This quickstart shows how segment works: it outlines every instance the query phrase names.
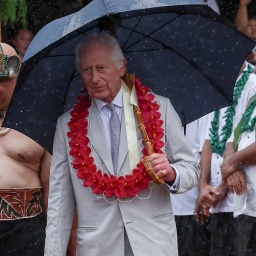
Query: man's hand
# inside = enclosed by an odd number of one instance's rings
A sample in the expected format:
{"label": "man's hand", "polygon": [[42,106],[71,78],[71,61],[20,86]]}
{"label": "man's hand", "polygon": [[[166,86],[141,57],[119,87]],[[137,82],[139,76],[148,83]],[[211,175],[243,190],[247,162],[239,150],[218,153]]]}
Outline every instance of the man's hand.
{"label": "man's hand", "polygon": [[196,220],[202,223],[208,222],[209,221],[210,213],[210,208],[202,208],[200,204],[196,202],[196,203],[195,207],[194,212],[196,216]]}
{"label": "man's hand", "polygon": [[168,182],[172,182],[174,181],[176,177],[176,173],[175,172],[171,166],[168,160],[164,154],[162,154],[154,153],[150,155],[149,158],[151,165],[152,168],[157,177],[161,178]]}
{"label": "man's hand", "polygon": [[233,154],[233,156],[225,158],[222,163],[221,166],[222,178],[224,182],[226,182],[228,177],[232,174],[240,169],[240,165],[239,162],[236,161],[236,156],[235,158]]}
{"label": "man's hand", "polygon": [[242,195],[246,190],[247,189],[246,178],[245,174],[243,170],[239,170],[228,177],[227,182],[228,188],[229,186],[229,191],[232,193],[236,193],[238,195]]}
{"label": "man's hand", "polygon": [[217,207],[218,204],[226,198],[228,191],[228,187],[226,183],[225,182],[221,182],[221,183],[216,189],[216,190],[218,193],[217,197],[216,195],[216,200],[213,205],[213,208]]}
{"label": "man's hand", "polygon": [[200,191],[199,195],[197,199],[195,209],[194,211],[196,215],[196,219],[199,221],[204,222],[209,219],[210,214],[209,209],[214,205],[215,205],[219,197],[219,193],[217,190],[217,189],[210,185],[205,185]]}

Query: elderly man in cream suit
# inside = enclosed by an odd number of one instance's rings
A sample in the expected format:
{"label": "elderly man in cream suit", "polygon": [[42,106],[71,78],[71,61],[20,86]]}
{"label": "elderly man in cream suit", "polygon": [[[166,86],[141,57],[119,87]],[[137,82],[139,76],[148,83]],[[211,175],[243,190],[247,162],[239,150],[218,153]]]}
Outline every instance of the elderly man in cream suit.
{"label": "elderly man in cream suit", "polygon": [[[80,102],[74,105],[74,109],[63,114],[58,120],[54,142],[53,155],[51,169],[48,214],[46,234],[45,256],[64,256],[67,249],[75,208],[78,216],[77,239],[77,256],[95,256],[99,255],[116,256],[163,256],[167,255],[178,256],[176,228],[170,200],[170,193],[182,193],[194,187],[198,183],[199,168],[192,152],[186,143],[179,118],[168,99],[154,94],[135,80],[136,89],[130,91],[121,78],[125,73],[125,59],[119,45],[113,37],[101,32],[87,37],[77,48],[77,66],[80,72],[88,96],[79,96]],[[141,158],[147,155],[133,110],[133,105],[140,107],[147,131],[155,152],[149,156],[150,168],[157,178],[163,181],[161,185],[154,183],[146,172]],[[114,142],[114,132],[119,129],[117,123],[113,129],[113,115],[117,116],[120,122],[120,132]],[[114,113],[109,108],[107,103],[112,103],[114,107]],[[112,147],[116,142],[118,146]]]}

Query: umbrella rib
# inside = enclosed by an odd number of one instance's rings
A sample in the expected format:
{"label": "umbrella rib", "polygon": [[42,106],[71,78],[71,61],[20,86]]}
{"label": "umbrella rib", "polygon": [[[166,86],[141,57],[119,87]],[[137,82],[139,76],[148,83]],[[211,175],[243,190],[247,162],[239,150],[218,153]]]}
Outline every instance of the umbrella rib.
{"label": "umbrella rib", "polygon": [[[176,53],[176,54],[182,58],[184,57],[174,49],[160,41],[150,36],[152,34],[156,31],[165,26],[171,22],[181,16],[181,14],[170,21],[166,23],[157,29],[151,32],[150,34],[146,35],[133,29],[132,32],[134,32],[134,31],[144,36],[144,37],[131,45],[127,48],[126,47],[125,53],[132,53],[135,51],[127,51],[127,50],[139,42],[143,39],[147,37],[160,44],[164,47],[162,48],[155,49],[151,49],[145,50],[145,49],[138,51],[137,49],[136,52],[143,52],[161,50],[165,50],[163,49],[171,50]],[[205,77],[207,76],[203,73],[201,73],[207,80],[211,81],[214,86],[227,100],[229,103],[229,99],[228,97],[219,87],[215,86],[215,85],[210,79],[209,77]],[[187,62],[195,69],[199,71],[201,71],[188,59],[187,58]],[[124,26],[121,26],[125,29],[131,30],[130,29]]]}
{"label": "umbrella rib", "polygon": [[[160,29],[172,22],[181,16],[182,15],[179,15],[174,18],[170,20],[166,23],[156,29],[147,35],[143,33],[136,30],[134,29],[137,27],[138,23],[138,21],[136,25],[133,29],[131,29],[122,25],[119,26],[125,29],[130,30],[131,30],[131,32],[124,45],[125,47],[125,45],[127,42],[127,41],[131,35],[134,31],[137,33],[142,35],[144,37],[139,40],[138,40],[132,44],[128,47],[126,48],[128,49],[133,46],[135,45],[142,40],[147,37],[151,39],[157,41],[153,38],[149,36],[151,35]],[[139,21],[140,21],[142,17],[141,15]]]}
{"label": "umbrella rib", "polygon": [[[123,46],[123,48],[124,48],[131,36],[135,30],[139,23],[142,18],[142,17],[141,15],[136,24],[130,32],[130,33],[127,38]],[[126,27],[119,25],[124,28]]]}
{"label": "umbrella rib", "polygon": [[[201,72],[201,73],[206,79],[207,80],[211,82],[214,87],[215,88],[225,97],[227,101],[231,103],[228,97],[224,91],[222,90],[217,86],[215,86],[214,82],[212,82],[208,76],[207,78],[205,74]],[[144,50],[136,51],[136,53],[141,52],[147,52],[152,51],[165,50],[167,49],[172,50],[178,55],[181,57],[182,57],[179,53],[173,50],[173,49],[169,47],[165,47],[163,48],[159,48]],[[186,61],[196,70],[200,71],[201,70],[192,63],[188,60]],[[134,51],[126,51],[125,53],[127,54],[128,53],[134,53]]]}
{"label": "umbrella rib", "polygon": [[[210,81],[219,92],[221,92],[222,95],[226,98],[229,103],[230,101],[227,95],[217,86],[215,86],[214,82],[209,78],[211,77],[208,77],[204,74],[206,73],[201,72],[198,66],[197,68],[190,60],[186,58],[187,63],[191,65],[194,69],[200,71],[201,73],[206,79],[206,80]],[[172,48],[168,46],[156,39],[152,39],[163,45],[164,48],[163,49],[171,50],[176,53],[176,54],[182,58],[184,58],[183,56]]]}

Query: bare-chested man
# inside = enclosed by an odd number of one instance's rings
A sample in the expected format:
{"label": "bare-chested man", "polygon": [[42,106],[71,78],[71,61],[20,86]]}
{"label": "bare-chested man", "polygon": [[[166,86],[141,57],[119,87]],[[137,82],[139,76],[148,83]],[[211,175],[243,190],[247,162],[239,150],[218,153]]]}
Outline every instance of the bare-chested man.
{"label": "bare-chested man", "polygon": [[7,110],[16,82],[19,71],[20,61],[14,49],[10,46],[0,42],[0,254],[4,256],[15,256],[19,255],[30,256],[44,255],[44,247],[46,218],[45,214],[47,207],[49,168],[50,170],[51,155],[35,142],[26,136],[12,129],[2,127],[3,120]]}

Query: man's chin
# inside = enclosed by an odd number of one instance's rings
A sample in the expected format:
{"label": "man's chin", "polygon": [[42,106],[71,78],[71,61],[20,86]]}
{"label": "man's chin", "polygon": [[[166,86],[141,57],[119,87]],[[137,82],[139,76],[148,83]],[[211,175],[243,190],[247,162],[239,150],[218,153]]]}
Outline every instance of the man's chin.
{"label": "man's chin", "polygon": [[105,98],[106,96],[107,98],[107,93],[103,90],[98,89],[94,90],[91,94],[91,97],[101,100]]}
{"label": "man's chin", "polygon": [[113,98],[109,97],[111,96],[107,94],[94,94],[93,98],[103,101],[108,103],[112,102]]}

